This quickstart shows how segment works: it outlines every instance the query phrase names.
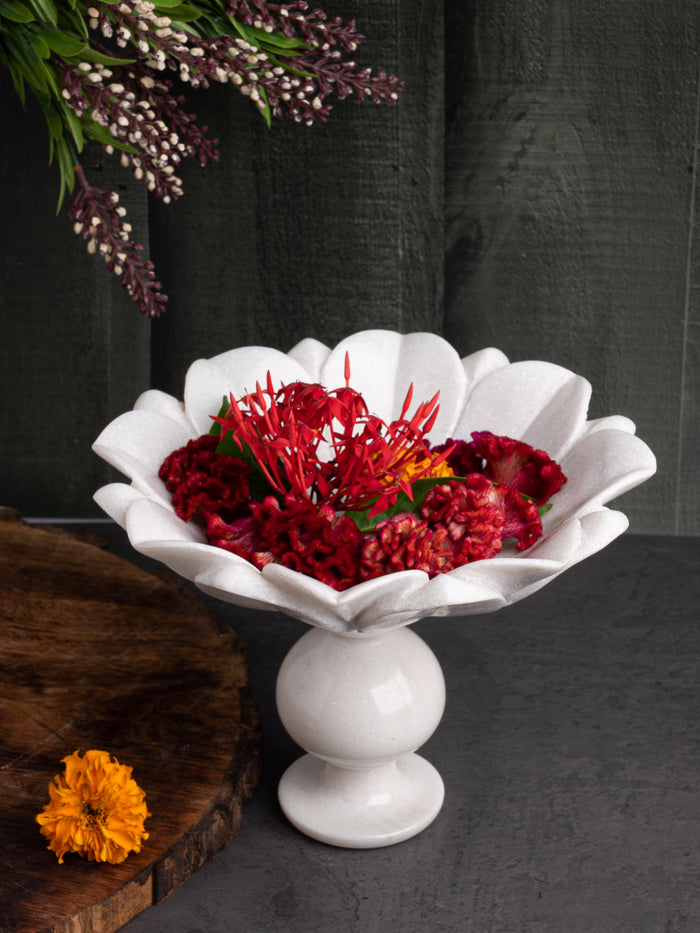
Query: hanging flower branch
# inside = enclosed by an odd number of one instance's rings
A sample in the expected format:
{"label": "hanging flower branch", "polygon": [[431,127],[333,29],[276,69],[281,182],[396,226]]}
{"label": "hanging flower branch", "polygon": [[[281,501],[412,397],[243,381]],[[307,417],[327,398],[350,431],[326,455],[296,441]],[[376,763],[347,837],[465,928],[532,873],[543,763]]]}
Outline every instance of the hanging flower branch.
{"label": "hanging flower branch", "polygon": [[130,239],[123,206],[117,207],[116,195],[90,184],[78,159],[87,139],[98,141],[110,155],[119,150],[121,163],[157,197],[167,204],[183,194],[178,168],[187,157],[201,164],[218,159],[217,140],[209,137],[195,115],[184,111],[184,97],[174,91],[177,81],[205,90],[213,83],[232,83],[255,104],[266,121],[285,115],[308,126],[327,120],[331,107],[329,96],[394,103],[403,85],[396,76],[358,66],[352,57],[362,39],[354,22],[329,17],[320,9],[310,10],[305,0],[274,4],[265,0],[100,0],[0,0],[0,61],[7,65],[22,102],[28,88],[40,102],[48,124],[51,160],[56,159],[60,174],[59,209],[66,193],[79,189],[70,212],[75,231],[86,239],[89,253],[99,252],[144,316],[159,317],[167,301],[150,263],[141,260],[142,247]]}

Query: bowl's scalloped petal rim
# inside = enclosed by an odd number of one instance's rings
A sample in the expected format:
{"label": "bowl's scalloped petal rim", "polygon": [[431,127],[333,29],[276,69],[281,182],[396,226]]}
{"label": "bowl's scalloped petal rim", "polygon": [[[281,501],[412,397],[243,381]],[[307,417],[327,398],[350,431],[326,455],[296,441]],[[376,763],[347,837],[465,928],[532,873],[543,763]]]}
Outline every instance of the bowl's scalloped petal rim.
{"label": "bowl's scalloped petal rim", "polygon": [[583,434],[562,459],[560,463],[568,481],[556,495],[556,507],[545,515],[543,525],[547,529],[557,515],[565,514],[567,518],[584,514],[600,507],[650,478],[656,471],[657,465],[655,456],[646,443],[636,436],[618,428],[601,426],[599,429]]}
{"label": "bowl's scalloped petal rim", "polygon": [[312,382],[320,382],[321,378],[322,367],[330,353],[331,349],[321,342],[313,338],[305,338],[288,351],[287,355],[294,360],[307,371]]}

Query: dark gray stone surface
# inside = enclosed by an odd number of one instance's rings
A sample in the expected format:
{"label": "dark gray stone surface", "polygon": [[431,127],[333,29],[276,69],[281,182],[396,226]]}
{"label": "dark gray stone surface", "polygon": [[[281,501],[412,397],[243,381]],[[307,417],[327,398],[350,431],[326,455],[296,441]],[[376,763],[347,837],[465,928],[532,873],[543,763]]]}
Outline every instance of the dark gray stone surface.
{"label": "dark gray stone surface", "polygon": [[[276,782],[300,752],[279,724],[274,704],[274,678],[284,655],[306,627],[283,616],[242,610],[217,603],[218,611],[250,645],[252,689],[263,719],[265,768],[261,785],[245,809],[241,835],[171,897],[129,923],[123,933],[427,933],[696,933],[700,928],[700,712],[699,539],[627,535],[524,601],[492,615],[423,621],[414,627],[440,659],[447,682],[447,709],[438,730],[421,752],[440,770],[446,785],[445,806],[436,821],[418,837],[391,848],[363,851],[336,849],[307,839],[287,824],[276,802]],[[117,552],[153,567],[132,552],[121,531],[109,531]]]}

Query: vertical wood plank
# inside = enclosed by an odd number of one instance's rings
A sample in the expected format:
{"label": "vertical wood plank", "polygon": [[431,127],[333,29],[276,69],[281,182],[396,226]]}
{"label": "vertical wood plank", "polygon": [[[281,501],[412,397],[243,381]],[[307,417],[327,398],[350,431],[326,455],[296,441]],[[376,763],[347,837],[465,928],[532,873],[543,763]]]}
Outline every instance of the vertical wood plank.
{"label": "vertical wood plank", "polygon": [[687,262],[688,213],[691,194],[697,75],[698,5],[692,0],[674,0],[666,4],[609,4],[603,0],[522,4],[508,0],[447,6],[446,334],[464,352],[486,345],[498,345],[513,358],[549,358],[586,375],[594,385],[593,416],[619,411],[630,416],[659,459],[659,476],[622,500],[636,531],[673,532]]}
{"label": "vertical wood plank", "polygon": [[397,0],[362,0],[323,6],[327,13],[355,19],[366,38],[357,51],[358,63],[381,66],[407,80],[398,107],[337,101],[327,123],[307,128],[282,119],[268,129],[249,103],[229,87],[190,96],[190,103],[221,141],[221,163],[184,174],[185,194],[179,204],[152,210],[152,251],[170,299],[168,314],[154,326],[153,380],[156,387],[180,394],[185,370],[193,359],[246,343],[270,345],[286,350],[306,335],[332,344],[350,332],[370,326],[401,330],[441,330],[443,141],[442,20],[439,7]]}
{"label": "vertical wood plank", "polygon": [[684,327],[684,341],[681,377],[680,433],[677,460],[675,531],[682,534],[700,534],[700,69],[699,65],[696,104],[695,146],[694,150],[692,200],[689,216],[689,239],[686,301]]}
{"label": "vertical wood plank", "polygon": [[[5,131],[0,137],[0,298],[0,392],[5,401],[0,408],[0,483],[3,504],[17,508],[26,516],[85,516],[101,514],[92,501],[92,492],[115,475],[89,448],[107,422],[134,403],[136,395],[147,387],[149,375],[149,327],[121,291],[117,279],[107,273],[101,260],[87,255],[83,241],[73,233],[65,209],[56,217],[58,171],[48,166],[48,144],[43,115],[30,98],[25,113],[3,68],[0,85]],[[118,191],[136,231],[145,232],[145,198],[134,181],[99,149],[90,150],[83,162],[93,183]]]}

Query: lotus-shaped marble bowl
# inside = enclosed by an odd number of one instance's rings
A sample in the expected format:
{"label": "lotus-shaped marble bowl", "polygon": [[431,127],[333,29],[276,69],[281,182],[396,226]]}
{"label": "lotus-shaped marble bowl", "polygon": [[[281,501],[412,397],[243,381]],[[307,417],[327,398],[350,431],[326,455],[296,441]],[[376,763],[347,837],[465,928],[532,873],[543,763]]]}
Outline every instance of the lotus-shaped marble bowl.
{"label": "lotus-shaped marble bowl", "polygon": [[[133,409],[114,420],[98,437],[93,450],[131,479],[131,485],[117,483],[100,488],[95,497],[100,506],[126,530],[134,549],[162,562],[212,596],[246,607],[278,610],[330,632],[346,633],[402,626],[424,617],[491,612],[531,594],[568,568],[607,545],[627,528],[627,517],[604,504],[648,478],[655,472],[655,459],[629,419],[616,415],[592,421],[585,420],[592,387],[585,379],[557,365],[541,361],[511,362],[497,349],[486,349],[461,359],[444,339],[429,333],[400,334],[378,329],[353,334],[331,350],[316,340],[304,339],[287,354],[267,347],[243,347],[192,364],[186,378],[183,402],[154,389],[141,394]],[[274,384],[299,380],[335,388],[344,384],[345,352],[349,354],[352,387],[364,394],[370,411],[388,421],[397,417],[410,383],[414,383],[414,405],[440,392],[440,411],[429,438],[435,444],[449,437],[469,439],[471,432],[485,430],[519,439],[545,451],[560,463],[568,479],[543,520],[543,537],[522,553],[507,545],[495,558],[475,562],[430,579],[424,571],[408,570],[363,582],[343,592],[280,565],[270,564],[260,571],[246,560],[208,544],[200,528],[177,517],[157,470],[171,450],[208,431],[224,395],[242,396],[271,373]]]}

